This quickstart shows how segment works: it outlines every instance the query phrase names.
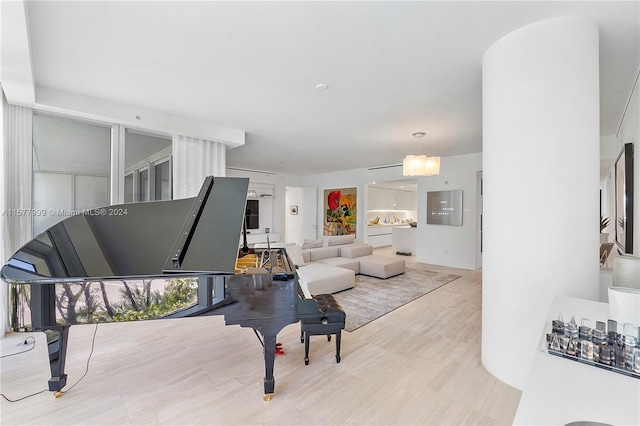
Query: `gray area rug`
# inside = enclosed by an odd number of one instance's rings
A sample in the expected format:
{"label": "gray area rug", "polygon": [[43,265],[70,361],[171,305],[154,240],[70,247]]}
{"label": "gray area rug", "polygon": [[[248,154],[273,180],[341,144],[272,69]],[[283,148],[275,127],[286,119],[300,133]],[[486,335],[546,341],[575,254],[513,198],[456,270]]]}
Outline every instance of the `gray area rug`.
{"label": "gray area rug", "polygon": [[386,279],[382,279],[361,275],[356,275],[355,288],[334,294],[346,313],[346,323],[345,330],[351,332],[376,319],[448,283],[460,278],[460,275],[445,274],[422,269],[411,268],[407,267],[405,273]]}

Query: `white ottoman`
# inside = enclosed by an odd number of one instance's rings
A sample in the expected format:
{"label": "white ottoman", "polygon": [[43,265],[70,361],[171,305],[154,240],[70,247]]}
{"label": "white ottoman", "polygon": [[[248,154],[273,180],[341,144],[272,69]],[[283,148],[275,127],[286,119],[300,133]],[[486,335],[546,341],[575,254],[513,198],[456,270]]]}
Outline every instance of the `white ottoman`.
{"label": "white ottoman", "polygon": [[405,260],[387,256],[373,255],[369,255],[357,258],[360,264],[360,274],[372,276],[385,279],[405,272]]}
{"label": "white ottoman", "polygon": [[305,285],[308,291],[311,295],[328,294],[352,288],[355,286],[355,274],[353,270],[319,263],[310,263],[298,268],[298,275],[302,282],[301,285]]}
{"label": "white ottoman", "polygon": [[339,257],[333,257],[335,258],[330,258],[319,260],[316,262],[334,266],[353,270],[355,274],[359,274],[359,261],[356,259],[345,258]]}

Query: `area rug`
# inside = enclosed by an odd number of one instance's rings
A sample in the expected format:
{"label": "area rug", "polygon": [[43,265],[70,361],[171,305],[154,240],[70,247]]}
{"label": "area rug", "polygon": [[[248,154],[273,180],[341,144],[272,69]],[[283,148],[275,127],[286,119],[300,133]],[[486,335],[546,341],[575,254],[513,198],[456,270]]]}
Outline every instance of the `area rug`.
{"label": "area rug", "polygon": [[354,288],[334,294],[346,313],[346,323],[345,330],[351,332],[376,319],[438,288],[459,278],[459,275],[445,274],[427,270],[407,267],[405,273],[386,279],[381,279],[357,274]]}

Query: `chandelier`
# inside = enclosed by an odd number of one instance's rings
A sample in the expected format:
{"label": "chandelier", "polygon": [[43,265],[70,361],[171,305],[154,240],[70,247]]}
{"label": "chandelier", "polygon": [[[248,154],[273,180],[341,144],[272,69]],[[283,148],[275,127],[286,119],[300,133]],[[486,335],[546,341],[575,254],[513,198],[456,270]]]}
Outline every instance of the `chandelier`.
{"label": "chandelier", "polygon": [[[439,174],[440,164],[440,157],[429,157],[425,155],[407,155],[403,161],[403,176],[431,176]],[[421,138],[425,136],[426,132],[416,132],[412,134],[415,138]]]}

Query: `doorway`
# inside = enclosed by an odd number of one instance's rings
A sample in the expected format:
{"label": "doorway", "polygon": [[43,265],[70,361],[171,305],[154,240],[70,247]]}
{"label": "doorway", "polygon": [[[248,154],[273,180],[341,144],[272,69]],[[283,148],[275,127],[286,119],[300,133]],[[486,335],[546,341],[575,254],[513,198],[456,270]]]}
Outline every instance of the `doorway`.
{"label": "doorway", "polygon": [[285,238],[286,242],[292,242],[301,245],[305,239],[317,239],[317,187],[296,187],[286,186],[285,219]]}

